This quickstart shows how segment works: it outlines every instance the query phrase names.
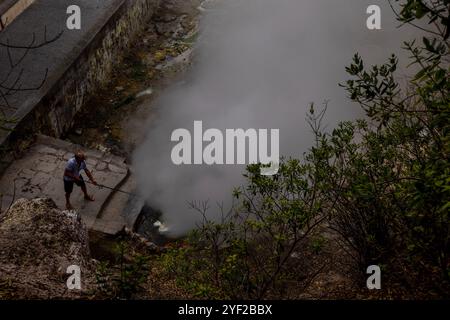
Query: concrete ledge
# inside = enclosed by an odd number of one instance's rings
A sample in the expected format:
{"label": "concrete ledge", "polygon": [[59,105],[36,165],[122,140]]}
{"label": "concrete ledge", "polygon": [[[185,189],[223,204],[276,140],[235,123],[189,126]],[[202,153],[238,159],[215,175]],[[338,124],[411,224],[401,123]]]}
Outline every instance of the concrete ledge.
{"label": "concrete ledge", "polygon": [[[74,152],[82,147],[68,142],[40,135],[37,140],[21,159],[16,160],[4,173],[0,181],[1,207],[4,212],[13,200],[21,198],[32,199],[38,197],[47,197],[53,199],[59,208],[65,209],[65,195],[62,178],[67,160],[71,158]],[[116,188],[124,183],[129,174],[127,166],[124,159],[110,154],[105,154],[95,150],[84,149],[87,156],[87,166],[92,172],[98,183],[112,188]],[[96,187],[88,184],[88,191],[96,198],[95,202],[85,201],[81,190],[75,186],[71,197],[73,206],[81,215],[88,228],[92,229],[100,217],[100,213],[114,192],[109,189]],[[120,230],[126,223],[121,221],[119,216],[113,216],[114,221]],[[107,229],[100,229],[99,231],[107,231]]]}

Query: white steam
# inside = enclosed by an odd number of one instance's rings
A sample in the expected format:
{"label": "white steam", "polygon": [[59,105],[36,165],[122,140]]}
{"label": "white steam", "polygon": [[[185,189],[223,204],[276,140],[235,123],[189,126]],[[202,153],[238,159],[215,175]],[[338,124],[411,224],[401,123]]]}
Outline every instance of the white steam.
{"label": "white steam", "polygon": [[[148,125],[149,129],[146,140],[137,150],[134,159],[140,191],[151,206],[164,212],[163,219],[173,235],[180,235],[194,227],[200,216],[188,208],[188,202],[208,200],[212,207],[210,214],[217,212],[215,202],[230,203],[232,188],[244,183],[242,175],[246,166],[230,165],[215,166],[199,165],[174,165],[171,160],[171,151],[176,143],[170,141],[172,132],[180,127],[193,131],[194,120],[201,120],[205,129],[214,128],[222,130],[235,128],[280,129],[280,155],[300,157],[311,146],[312,136],[305,121],[305,115],[311,102],[318,104],[330,100],[326,120],[330,128],[340,121],[361,116],[361,110],[347,99],[345,91],[337,85],[346,81],[345,67],[349,64],[354,53],[359,52],[368,64],[384,62],[393,52],[402,56],[400,48],[403,41],[413,36],[412,31],[406,28],[397,29],[398,23],[386,1],[345,0],[220,0],[214,10],[206,12],[202,22],[195,63],[183,83],[169,88],[157,102],[157,116]],[[382,7],[382,30],[372,31],[366,28],[367,7],[374,4]]]}

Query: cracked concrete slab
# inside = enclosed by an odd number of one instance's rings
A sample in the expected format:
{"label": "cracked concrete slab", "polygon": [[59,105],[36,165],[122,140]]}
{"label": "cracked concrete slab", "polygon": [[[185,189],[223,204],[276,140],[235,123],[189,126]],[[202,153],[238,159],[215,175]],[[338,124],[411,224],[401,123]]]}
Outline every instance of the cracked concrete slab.
{"label": "cracked concrete slab", "polygon": [[[65,195],[63,181],[63,174],[67,160],[72,157],[75,151],[83,148],[68,142],[41,135],[37,139],[35,143],[25,154],[22,158],[17,160],[9,166],[1,178],[0,183],[0,192],[2,196],[1,207],[2,211],[8,208],[12,200],[22,198],[31,199],[39,197],[48,197],[54,200],[58,207],[65,209]],[[123,208],[128,200],[126,196],[113,196],[114,190],[88,185],[88,191],[96,198],[94,202],[85,201],[81,189],[75,186],[71,198],[72,204],[81,215],[88,228],[111,234],[118,232],[127,224],[120,210],[112,210],[111,208]],[[112,188],[116,188],[121,185],[128,186],[126,182],[129,175],[128,167],[125,163],[125,159],[111,154],[104,154],[96,150],[84,149],[87,159],[87,165],[98,183]],[[114,205],[108,205],[108,201],[113,201]],[[83,172],[82,174],[87,182],[87,177]]]}

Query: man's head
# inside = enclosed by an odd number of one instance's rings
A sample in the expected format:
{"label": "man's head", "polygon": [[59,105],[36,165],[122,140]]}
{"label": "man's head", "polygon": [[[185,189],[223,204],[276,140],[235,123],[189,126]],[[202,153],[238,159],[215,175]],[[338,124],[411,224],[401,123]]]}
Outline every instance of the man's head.
{"label": "man's head", "polygon": [[75,153],[75,158],[78,163],[82,163],[81,162],[86,160],[86,157],[83,151],[79,150]]}

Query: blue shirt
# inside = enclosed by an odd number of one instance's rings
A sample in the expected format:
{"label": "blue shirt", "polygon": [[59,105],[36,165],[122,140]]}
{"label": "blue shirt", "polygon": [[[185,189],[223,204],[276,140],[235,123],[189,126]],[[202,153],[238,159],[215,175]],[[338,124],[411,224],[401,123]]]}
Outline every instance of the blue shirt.
{"label": "blue shirt", "polygon": [[[68,161],[65,169],[71,173],[75,176],[79,178],[82,170],[86,170],[87,169],[85,161],[81,161],[81,164],[79,165],[75,158],[75,157],[72,158],[68,160]],[[67,181],[74,181],[74,179],[65,175],[64,176],[64,180]]]}

